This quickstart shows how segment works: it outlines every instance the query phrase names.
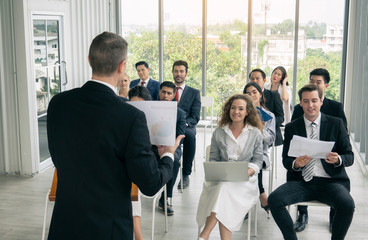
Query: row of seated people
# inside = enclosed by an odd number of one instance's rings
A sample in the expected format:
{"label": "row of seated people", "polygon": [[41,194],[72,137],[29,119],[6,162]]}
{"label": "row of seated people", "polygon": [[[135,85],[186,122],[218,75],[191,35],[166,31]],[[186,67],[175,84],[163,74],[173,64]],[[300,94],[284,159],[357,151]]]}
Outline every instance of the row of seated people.
{"label": "row of seated people", "polygon": [[[286,70],[280,66],[273,70],[272,75],[272,80],[270,84],[265,84],[266,80],[265,73],[260,69],[256,69],[251,72],[249,76],[251,83],[246,85],[243,92],[249,94],[254,98],[258,98],[258,106],[274,116],[272,112],[268,111],[270,107],[278,116],[268,123],[268,128],[265,125],[263,141],[264,150],[262,167],[258,172],[258,187],[260,194],[261,205],[267,212],[269,209],[267,202],[267,198],[262,185],[262,168],[265,168],[269,167],[268,149],[272,143],[276,136],[276,145],[282,144],[282,138],[280,128],[281,124],[287,124],[290,120],[290,88],[288,85]],[[156,96],[157,91],[151,87],[155,84],[144,84],[142,80],[143,79],[148,77],[149,69],[148,64],[144,62],[140,62],[136,64],[137,72],[140,78],[129,84],[129,80],[128,75],[124,78],[120,87],[119,95],[125,98],[130,86],[135,85],[146,86],[150,93],[152,99]],[[326,84],[325,81],[326,77],[324,69],[315,69],[311,74],[311,83],[319,84],[320,85],[323,92],[328,85],[328,81]],[[301,231],[304,229],[307,222],[307,212],[305,206],[299,206],[300,214],[297,221],[294,226],[296,231]],[[293,117],[294,119],[299,113],[299,117],[301,107],[297,104]],[[179,161],[177,158],[173,181],[175,183]],[[172,197],[172,185],[171,181],[169,185],[169,197]],[[172,216],[173,212],[172,206],[168,206],[168,214]],[[163,210],[163,198],[161,198],[159,205]],[[174,94],[176,89],[172,89],[173,94],[172,99],[174,99]],[[316,77],[322,79],[322,82],[315,79]],[[281,141],[277,140],[277,136],[281,137]],[[346,118],[343,117],[345,125],[346,127]],[[159,93],[157,98],[161,101]],[[268,95],[268,101],[265,95]],[[147,79],[149,83],[151,79]],[[264,126],[267,122],[263,122]],[[280,111],[280,106],[282,107]],[[331,215],[333,216],[333,211]]]}

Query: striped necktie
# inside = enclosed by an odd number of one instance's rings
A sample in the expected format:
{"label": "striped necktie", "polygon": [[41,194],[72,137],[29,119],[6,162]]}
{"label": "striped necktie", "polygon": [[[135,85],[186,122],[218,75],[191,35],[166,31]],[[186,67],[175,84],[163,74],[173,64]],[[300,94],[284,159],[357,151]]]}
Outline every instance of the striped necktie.
{"label": "striped necktie", "polygon": [[[304,168],[302,172],[303,179],[307,182],[311,180],[313,178],[314,174],[314,170],[315,162],[317,159],[313,158]],[[316,131],[317,124],[313,122],[310,125],[311,129],[311,133],[309,138],[312,139],[317,139],[317,129]]]}

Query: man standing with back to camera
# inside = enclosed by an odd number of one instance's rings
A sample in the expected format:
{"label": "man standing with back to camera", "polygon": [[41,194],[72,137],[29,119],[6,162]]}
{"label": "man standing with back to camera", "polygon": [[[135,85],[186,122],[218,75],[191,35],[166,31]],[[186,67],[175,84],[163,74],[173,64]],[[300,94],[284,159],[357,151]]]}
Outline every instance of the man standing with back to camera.
{"label": "man standing with back to camera", "polygon": [[88,59],[92,70],[92,79],[81,87],[58,94],[52,98],[49,105],[47,127],[49,148],[53,162],[57,169],[58,179],[55,206],[53,212],[48,239],[133,239],[133,229],[130,190],[133,181],[145,195],[153,195],[172,177],[173,155],[182,137],[178,137],[175,147],[159,147],[160,160],[158,162],[152,150],[144,113],[120,99],[115,93],[117,84],[125,72],[126,66],[127,42],[121,37],[113,33],[105,32],[94,38],[90,47]]}

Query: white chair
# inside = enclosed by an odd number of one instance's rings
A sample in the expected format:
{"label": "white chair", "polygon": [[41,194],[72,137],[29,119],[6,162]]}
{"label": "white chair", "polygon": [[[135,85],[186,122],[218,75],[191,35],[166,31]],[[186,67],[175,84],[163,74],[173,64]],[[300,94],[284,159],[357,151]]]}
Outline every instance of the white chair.
{"label": "white chair", "polygon": [[202,96],[201,99],[201,103],[202,107],[210,107],[211,111],[211,113],[210,120],[204,119],[200,120],[197,125],[198,126],[203,126],[204,128],[204,149],[203,149],[205,154],[206,140],[206,129],[207,127],[211,127],[211,134],[213,131],[213,121],[214,117],[213,114],[214,98],[210,96]]}
{"label": "white chair", "polygon": [[302,202],[296,203],[298,204],[293,204],[288,206],[288,210],[290,213],[290,208],[291,206],[295,206],[296,210],[296,220],[298,216],[297,206],[298,207],[299,205],[310,206],[316,206],[329,207],[329,205],[325,204],[315,200],[311,200],[313,201]]}
{"label": "white chair", "polygon": [[277,147],[275,146],[275,142],[273,142],[271,149],[272,164],[273,172],[274,172],[273,174],[275,175],[275,179],[277,179]]}
{"label": "white chair", "polygon": [[162,192],[164,192],[164,204],[165,226],[165,230],[166,234],[168,231],[168,227],[167,210],[167,196],[166,185],[165,185],[153,196],[147,196],[143,194],[141,194],[142,197],[150,199],[153,199],[152,208],[152,224],[151,239],[154,240],[154,235],[155,221],[155,217],[157,198],[158,200],[161,196]]}
{"label": "white chair", "polygon": [[[252,213],[252,209],[254,212],[254,235],[256,238],[257,234],[257,205],[258,199],[254,201],[251,208],[248,213],[248,224],[247,239],[250,240],[251,234],[251,227]],[[207,162],[209,161],[210,153],[210,149],[211,145],[208,145],[205,149],[205,161]],[[201,232],[201,228],[199,226],[198,228],[198,236],[199,236]]]}

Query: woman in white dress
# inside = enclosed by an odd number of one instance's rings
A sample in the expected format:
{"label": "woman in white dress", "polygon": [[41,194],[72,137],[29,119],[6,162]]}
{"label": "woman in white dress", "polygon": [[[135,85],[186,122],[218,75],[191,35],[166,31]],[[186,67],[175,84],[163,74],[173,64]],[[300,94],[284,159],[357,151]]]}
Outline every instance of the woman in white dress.
{"label": "woman in white dress", "polygon": [[[275,123],[275,117],[273,113],[269,111],[263,104],[265,103],[260,100],[265,99],[261,88],[258,84],[254,82],[249,82],[244,88],[245,93],[252,97],[254,105],[259,108],[264,112],[271,116],[272,118],[268,120],[263,119],[261,111],[258,112],[264,125],[263,134],[263,168],[265,169],[269,168],[271,163],[268,155],[269,149],[272,145],[275,140],[276,136]],[[262,168],[258,175],[258,187],[259,187],[261,207],[269,214],[268,198],[266,194],[263,186],[262,175]]]}
{"label": "woman in white dress", "polygon": [[288,82],[288,78],[287,73],[284,67],[280,66],[277,66],[273,71],[271,77],[271,83],[265,84],[264,87],[269,90],[274,91],[278,91],[279,94],[283,103],[284,119],[283,125],[287,124],[291,119],[291,90]]}
{"label": "woman in white dress", "polygon": [[222,240],[231,239],[232,232],[240,230],[242,224],[245,216],[259,196],[258,179],[257,175],[263,164],[263,157],[262,132],[263,126],[251,98],[244,94],[237,94],[230,97],[225,103],[220,114],[219,126],[214,131],[211,142],[210,157],[209,161],[245,161],[249,162],[248,169],[249,181],[243,182],[226,182],[214,183],[204,182],[203,189],[199,203],[196,220],[199,227],[204,227],[200,235],[199,239],[208,239],[212,230],[218,222]]}

